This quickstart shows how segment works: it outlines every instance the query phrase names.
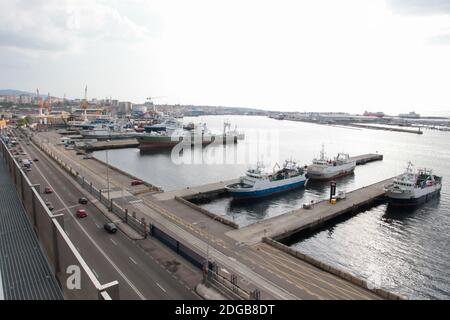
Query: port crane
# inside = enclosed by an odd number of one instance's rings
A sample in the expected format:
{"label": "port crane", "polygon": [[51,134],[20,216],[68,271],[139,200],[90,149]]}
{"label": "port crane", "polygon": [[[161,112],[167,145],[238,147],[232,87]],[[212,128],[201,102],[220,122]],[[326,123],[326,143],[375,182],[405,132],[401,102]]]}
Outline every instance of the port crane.
{"label": "port crane", "polygon": [[87,122],[88,121],[87,114],[88,103],[87,98],[87,84],[85,88],[85,93],[84,98],[82,102],[81,107],[83,110],[83,117],[85,122]]}

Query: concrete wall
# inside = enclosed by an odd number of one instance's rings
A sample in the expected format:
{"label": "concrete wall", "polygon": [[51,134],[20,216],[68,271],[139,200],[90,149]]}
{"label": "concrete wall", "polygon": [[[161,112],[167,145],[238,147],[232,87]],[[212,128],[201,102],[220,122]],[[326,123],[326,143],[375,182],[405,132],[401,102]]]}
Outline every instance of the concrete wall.
{"label": "concrete wall", "polygon": [[[0,149],[3,155],[3,160],[7,163],[20,198],[37,235],[50,267],[56,278],[64,295],[65,299],[102,299],[110,300],[119,298],[119,290],[117,281],[104,285],[100,284],[64,231],[64,223],[63,214],[54,215],[48,209],[39,192],[39,188],[33,186],[28,178],[7,148],[5,144],[1,140],[0,145]],[[69,268],[76,268],[80,271],[81,285],[79,289],[70,287],[67,281],[71,273]]]}
{"label": "concrete wall", "polygon": [[389,292],[383,289],[379,288],[371,288],[366,281],[358,278],[354,276],[347,272],[341,270],[330,265],[324,263],[287,246],[270,238],[264,237],[262,241],[288,254],[306,262],[320,269],[335,275],[350,282],[354,284],[370,291],[378,295],[383,298],[391,300],[400,300],[405,299],[397,295]]}

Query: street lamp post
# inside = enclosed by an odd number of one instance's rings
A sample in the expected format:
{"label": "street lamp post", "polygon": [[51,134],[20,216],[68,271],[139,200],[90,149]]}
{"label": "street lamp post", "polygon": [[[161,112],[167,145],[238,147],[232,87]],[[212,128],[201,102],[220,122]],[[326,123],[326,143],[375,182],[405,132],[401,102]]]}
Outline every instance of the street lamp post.
{"label": "street lamp post", "polygon": [[[209,272],[209,252],[210,242],[207,236],[207,243],[206,260],[206,271]],[[216,219],[220,217],[221,216],[215,216],[209,223],[205,223],[205,221],[202,221],[203,224],[204,222],[204,227],[206,230],[207,234],[209,234],[209,224],[216,220]]]}
{"label": "street lamp post", "polygon": [[[110,201],[110,190],[109,173],[109,167],[108,150],[108,146],[106,149],[106,156],[107,172],[107,187],[108,197],[108,201]],[[109,140],[106,141],[109,142]]]}

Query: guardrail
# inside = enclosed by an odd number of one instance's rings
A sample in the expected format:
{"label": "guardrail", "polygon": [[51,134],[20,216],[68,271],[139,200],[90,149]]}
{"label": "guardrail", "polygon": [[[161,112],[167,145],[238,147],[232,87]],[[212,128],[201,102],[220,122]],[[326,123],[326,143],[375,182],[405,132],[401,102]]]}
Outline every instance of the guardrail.
{"label": "guardrail", "polygon": [[15,186],[29,219],[40,242],[51,269],[63,293],[65,299],[96,300],[106,300],[119,299],[119,285],[116,280],[106,284],[101,284],[95,276],[67,235],[64,230],[64,214],[53,214],[49,209],[40,195],[40,186],[32,184],[4,142],[1,138],[0,149],[3,159],[7,165],[10,174],[13,179]]}

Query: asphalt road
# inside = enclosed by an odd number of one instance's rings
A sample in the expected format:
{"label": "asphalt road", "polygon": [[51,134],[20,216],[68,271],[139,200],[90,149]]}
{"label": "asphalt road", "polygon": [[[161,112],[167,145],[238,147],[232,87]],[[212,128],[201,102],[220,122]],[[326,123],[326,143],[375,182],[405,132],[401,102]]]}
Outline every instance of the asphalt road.
{"label": "asphalt road", "polygon": [[[31,159],[37,158],[40,160],[34,163],[28,175],[33,184],[41,184],[41,193],[47,185],[55,191],[50,194],[42,194],[43,198],[52,202],[54,208],[53,213],[65,213],[64,223],[66,232],[100,282],[105,283],[115,280],[119,281],[120,299],[199,299],[198,295],[174,278],[169,272],[153,260],[140,248],[124,234],[120,231],[115,234],[109,234],[103,229],[103,225],[110,221],[90,202],[86,205],[78,205],[78,199],[84,195],[75,187],[73,182],[59,172],[55,164],[44,155],[33,145],[26,145],[22,143],[22,147],[28,154]],[[74,216],[78,208],[85,208],[89,216],[80,220]]]}

